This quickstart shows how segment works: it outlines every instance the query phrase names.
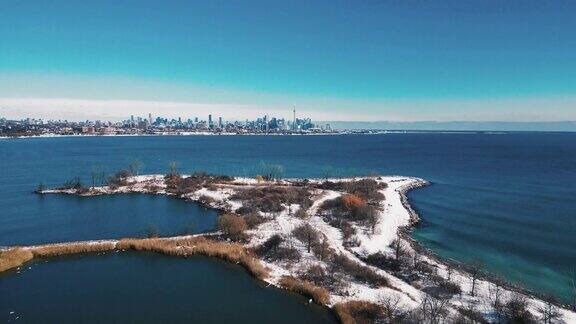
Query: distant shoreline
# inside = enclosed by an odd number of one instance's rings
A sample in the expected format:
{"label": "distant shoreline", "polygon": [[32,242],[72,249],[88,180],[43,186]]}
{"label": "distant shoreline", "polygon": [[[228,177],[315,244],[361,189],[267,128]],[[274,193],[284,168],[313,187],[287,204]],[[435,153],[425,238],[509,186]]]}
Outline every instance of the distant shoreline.
{"label": "distant shoreline", "polygon": [[56,134],[52,133],[36,135],[0,136],[0,140],[5,139],[49,138],[63,138],[86,137],[155,137],[172,136],[176,137],[197,136],[328,136],[351,135],[374,135],[397,134],[451,134],[472,135],[476,134],[493,135],[518,134],[527,133],[564,133],[568,134],[576,132],[568,131],[487,131],[477,130],[479,131],[469,130],[456,131],[446,130],[442,131],[438,130],[345,130],[341,131],[316,133],[312,132],[294,133],[232,133],[200,132],[190,132],[139,134]]}

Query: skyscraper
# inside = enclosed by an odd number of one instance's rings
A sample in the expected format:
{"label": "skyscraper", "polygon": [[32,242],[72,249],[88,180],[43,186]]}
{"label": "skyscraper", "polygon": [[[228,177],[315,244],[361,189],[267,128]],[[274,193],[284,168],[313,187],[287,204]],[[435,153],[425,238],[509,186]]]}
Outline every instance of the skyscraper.
{"label": "skyscraper", "polygon": [[296,122],[296,112],[294,104],[293,107],[293,121],[292,126],[293,130],[296,130],[297,129]]}
{"label": "skyscraper", "polygon": [[210,113],[208,116],[208,125],[209,127],[212,126],[212,116]]}

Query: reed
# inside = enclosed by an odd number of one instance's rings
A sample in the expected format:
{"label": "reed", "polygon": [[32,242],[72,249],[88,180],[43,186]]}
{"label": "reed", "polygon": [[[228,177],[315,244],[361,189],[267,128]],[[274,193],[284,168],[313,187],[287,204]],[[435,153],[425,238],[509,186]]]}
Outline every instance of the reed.
{"label": "reed", "polygon": [[353,300],[346,302],[337,304],[333,307],[335,312],[342,324],[355,324],[374,323],[381,315],[382,311],[380,306],[374,303],[366,301]]}
{"label": "reed", "polygon": [[255,277],[262,280],[268,277],[268,270],[244,247],[240,244],[236,243],[229,243],[210,239],[203,237],[192,237],[178,240],[170,239],[153,238],[149,239],[124,239],[119,242],[117,247],[120,249],[130,249],[140,251],[151,251],[168,255],[186,257],[196,255],[201,255],[218,258],[241,265],[246,269]]}
{"label": "reed", "polygon": [[88,253],[109,251],[114,250],[116,246],[115,242],[110,242],[105,241],[101,242],[76,242],[72,243],[52,244],[31,247],[30,250],[33,254],[34,257],[51,257],[75,254]]}
{"label": "reed", "polygon": [[20,248],[11,248],[11,249],[0,251],[0,272],[6,271],[6,270],[18,267],[25,263],[33,258],[33,254],[28,250]]}
{"label": "reed", "polygon": [[287,289],[311,298],[318,304],[323,305],[327,305],[330,301],[330,297],[329,292],[325,288],[321,287],[315,285],[310,282],[298,279],[294,277],[288,276],[283,276],[280,280],[280,285],[286,289]]}

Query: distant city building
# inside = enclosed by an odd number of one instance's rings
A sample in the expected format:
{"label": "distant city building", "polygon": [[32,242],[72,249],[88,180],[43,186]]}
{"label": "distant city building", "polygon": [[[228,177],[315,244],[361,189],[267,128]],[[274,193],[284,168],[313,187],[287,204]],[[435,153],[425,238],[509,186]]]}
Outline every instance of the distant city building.
{"label": "distant city building", "polygon": [[225,122],[223,116],[218,116],[217,125],[209,113],[207,122],[196,117],[194,119],[179,117],[171,119],[158,116],[153,119],[152,114],[148,112],[147,117],[130,115],[129,119],[118,122],[103,121],[97,120],[92,121],[70,122],[66,120],[51,120],[45,121],[41,119],[27,118],[20,120],[9,120],[0,117],[0,136],[28,136],[46,134],[59,134],[63,135],[74,134],[100,134],[104,135],[125,134],[167,134],[181,132],[207,131],[236,133],[240,134],[253,133],[287,133],[296,132],[301,133],[332,132],[329,124],[319,126],[315,125],[310,118],[296,118],[295,109],[293,109],[292,120],[265,115],[254,120],[234,121]]}

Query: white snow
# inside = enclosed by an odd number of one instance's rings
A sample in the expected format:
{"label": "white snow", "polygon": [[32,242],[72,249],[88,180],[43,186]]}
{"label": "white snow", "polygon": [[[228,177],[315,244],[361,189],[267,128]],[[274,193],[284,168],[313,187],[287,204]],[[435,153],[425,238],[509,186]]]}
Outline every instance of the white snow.
{"label": "white snow", "polygon": [[[397,234],[399,229],[410,225],[413,220],[413,212],[409,206],[404,204],[404,193],[409,189],[426,183],[422,179],[398,176],[372,178],[389,185],[381,191],[385,197],[378,215],[378,221],[373,234],[370,229],[356,225],[359,247],[345,248],[341,231],[327,223],[319,214],[319,208],[325,201],[339,197],[343,193],[336,191],[315,189],[313,194],[311,207],[307,211],[308,218],[302,219],[293,216],[301,206],[297,205],[286,206],[282,212],[271,215],[262,214],[267,221],[250,231],[250,241],[247,245],[253,247],[258,246],[273,235],[278,234],[288,239],[291,245],[298,249],[302,256],[301,262],[272,262],[262,261],[270,271],[270,276],[266,281],[277,286],[281,277],[286,275],[297,276],[312,264],[318,264],[327,269],[327,264],[317,259],[312,253],[308,253],[306,247],[291,235],[292,230],[304,223],[308,223],[315,229],[325,235],[330,247],[353,261],[370,268],[375,272],[387,278],[392,287],[375,288],[351,279],[346,288],[346,293],[331,292],[331,304],[351,300],[363,300],[378,302],[386,298],[397,298],[404,309],[416,308],[425,296],[424,292],[387,272],[364,263],[359,257],[367,256],[379,252],[389,255],[393,253],[390,244],[397,239],[405,240]],[[210,197],[215,201],[210,205],[215,208],[234,211],[242,206],[242,202],[230,200],[230,196],[240,189],[273,184],[287,185],[298,179],[259,182],[251,178],[237,178],[229,184],[218,185],[214,190],[203,188],[183,197],[192,200],[197,200],[204,196]],[[453,307],[464,306],[473,302],[479,310],[486,314],[491,313],[490,298],[490,290],[493,285],[488,281],[479,279],[476,283],[475,296],[470,295],[472,281],[469,274],[453,270],[450,277],[452,281],[459,284],[463,291],[462,295],[453,297],[450,301]],[[165,188],[163,175],[141,175],[130,178],[132,185],[112,190],[107,187],[96,187],[87,195],[131,192],[146,192],[149,185]],[[445,278],[449,277],[447,267],[442,263],[426,255],[419,257],[438,269],[437,274]],[[576,323],[576,313],[565,309],[560,309],[566,323]],[[530,303],[530,310],[537,315],[537,309],[543,305],[542,301],[528,296]],[[43,193],[56,193],[75,194],[74,190],[47,190]],[[328,179],[333,182],[353,180],[351,179]],[[413,252],[411,245],[405,242],[404,246]],[[502,288],[504,295],[511,294],[509,290]],[[114,241],[93,241],[94,244]],[[309,180],[313,183],[318,183],[324,180]],[[166,194],[162,189],[158,194]]]}

